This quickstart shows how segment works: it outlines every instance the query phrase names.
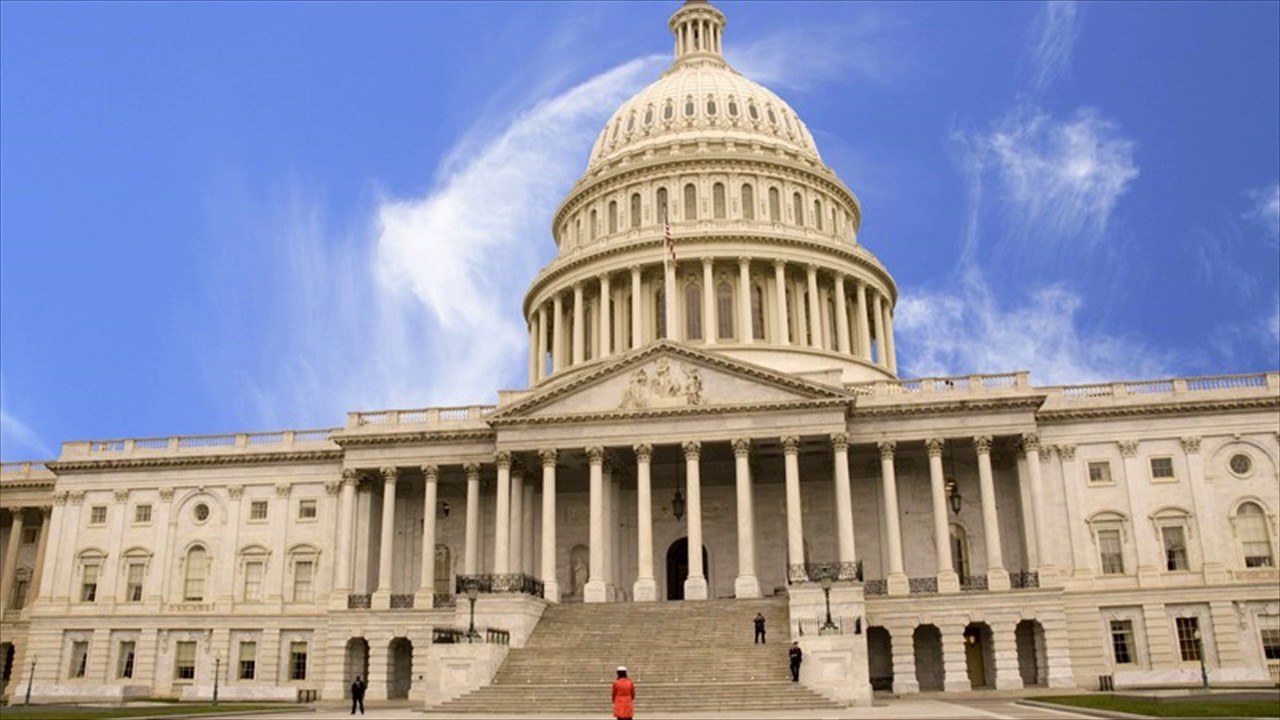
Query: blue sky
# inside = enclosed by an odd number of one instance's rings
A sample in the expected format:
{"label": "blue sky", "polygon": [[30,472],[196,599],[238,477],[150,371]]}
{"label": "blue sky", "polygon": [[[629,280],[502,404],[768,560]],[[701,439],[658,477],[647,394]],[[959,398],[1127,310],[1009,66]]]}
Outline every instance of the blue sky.
{"label": "blue sky", "polygon": [[[5,3],[0,4],[0,452],[6,460],[52,457],[63,440],[338,426],[346,410],[494,402],[498,388],[523,387],[527,359],[520,301],[530,278],[553,256],[549,216],[583,168],[590,145],[614,108],[658,75],[669,61],[668,17],[677,3]],[[881,258],[899,283],[898,348],[904,376],[1029,369],[1036,384],[1273,370],[1280,359],[1280,3],[780,3],[723,1],[729,61],[788,100],[808,123],[826,160],[862,200],[861,241]]]}

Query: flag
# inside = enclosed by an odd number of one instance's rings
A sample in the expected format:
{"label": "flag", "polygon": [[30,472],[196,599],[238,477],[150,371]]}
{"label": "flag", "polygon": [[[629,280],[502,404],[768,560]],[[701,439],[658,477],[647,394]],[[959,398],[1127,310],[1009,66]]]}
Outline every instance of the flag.
{"label": "flag", "polygon": [[664,265],[668,264],[673,265],[676,263],[676,258],[675,249],[669,219],[664,213]]}

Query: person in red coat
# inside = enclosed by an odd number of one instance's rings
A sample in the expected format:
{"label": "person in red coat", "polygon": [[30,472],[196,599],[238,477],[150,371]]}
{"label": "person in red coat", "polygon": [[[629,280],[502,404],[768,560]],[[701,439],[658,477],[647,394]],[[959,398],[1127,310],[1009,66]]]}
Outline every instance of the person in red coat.
{"label": "person in red coat", "polygon": [[632,720],[634,713],[635,685],[628,677],[626,667],[620,665],[617,669],[617,678],[612,685],[613,714],[617,720]]}

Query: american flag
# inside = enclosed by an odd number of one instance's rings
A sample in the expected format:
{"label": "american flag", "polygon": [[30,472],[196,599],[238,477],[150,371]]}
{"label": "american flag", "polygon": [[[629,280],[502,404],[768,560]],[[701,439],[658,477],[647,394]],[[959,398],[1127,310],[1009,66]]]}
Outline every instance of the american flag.
{"label": "american flag", "polygon": [[674,265],[676,262],[676,255],[669,218],[664,213],[664,245],[665,249],[664,264],[669,264]]}

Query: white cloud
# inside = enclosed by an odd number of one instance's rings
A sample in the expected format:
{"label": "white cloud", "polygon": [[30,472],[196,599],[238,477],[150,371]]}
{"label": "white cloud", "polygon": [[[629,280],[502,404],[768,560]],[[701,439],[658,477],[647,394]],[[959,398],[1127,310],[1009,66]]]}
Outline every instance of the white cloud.
{"label": "white cloud", "polygon": [[803,91],[823,87],[858,76],[880,82],[889,80],[895,68],[901,64],[900,55],[889,45],[883,23],[876,17],[865,15],[856,23],[817,27],[789,27],[760,38],[739,44],[726,43],[726,58],[731,65],[745,76],[767,87]]}
{"label": "white cloud", "polygon": [[1280,353],[1280,335],[1280,293],[1273,297],[1272,304],[1273,312],[1270,317],[1265,322],[1265,329],[1269,335],[1271,346],[1275,351],[1278,356]]}
{"label": "white cloud", "polygon": [[7,461],[30,459],[42,460],[54,458],[57,454],[49,448],[28,424],[5,408],[4,398],[6,394],[4,379],[0,376],[0,456]]}
{"label": "white cloud", "polygon": [[1078,21],[1079,11],[1077,3],[1065,0],[1051,0],[1044,4],[1032,27],[1033,38],[1031,47],[1033,75],[1031,82],[1034,91],[1042,92],[1064,73],[1070,64],[1071,54],[1080,30]]}
{"label": "white cloud", "polygon": [[1280,183],[1274,183],[1267,187],[1247,190],[1246,195],[1251,199],[1253,206],[1242,216],[1260,224],[1270,232],[1273,238],[1280,238]]}

